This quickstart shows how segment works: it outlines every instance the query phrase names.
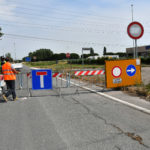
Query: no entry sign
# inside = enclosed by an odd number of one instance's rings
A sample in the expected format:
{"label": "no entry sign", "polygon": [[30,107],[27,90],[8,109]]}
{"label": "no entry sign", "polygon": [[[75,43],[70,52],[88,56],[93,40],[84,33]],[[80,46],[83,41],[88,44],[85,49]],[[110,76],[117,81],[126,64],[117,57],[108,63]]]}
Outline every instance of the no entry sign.
{"label": "no entry sign", "polygon": [[115,66],[114,68],[113,66],[112,73],[113,77],[115,77],[116,78],[121,76],[122,70],[119,66]]}
{"label": "no entry sign", "polygon": [[135,39],[135,40],[141,38],[144,32],[144,29],[141,23],[135,21],[135,22],[130,23],[127,28],[127,32],[130,38]]}
{"label": "no entry sign", "polygon": [[70,57],[70,53],[66,53],[66,57],[69,58]]}

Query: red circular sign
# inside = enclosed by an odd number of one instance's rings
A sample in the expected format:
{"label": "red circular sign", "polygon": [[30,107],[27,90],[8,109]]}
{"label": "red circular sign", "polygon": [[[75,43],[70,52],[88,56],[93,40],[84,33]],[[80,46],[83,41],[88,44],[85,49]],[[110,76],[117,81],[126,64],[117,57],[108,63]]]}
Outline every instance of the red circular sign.
{"label": "red circular sign", "polygon": [[120,77],[122,73],[122,69],[118,66],[114,66],[116,67],[113,67],[112,72],[113,77],[118,78],[116,77]]}
{"label": "red circular sign", "polygon": [[137,39],[141,38],[144,32],[144,28],[143,27],[141,23],[140,25],[140,23],[135,21],[135,22],[130,23],[127,28],[127,32],[129,36],[133,39]]}
{"label": "red circular sign", "polygon": [[66,57],[69,58],[70,57],[70,53],[66,53]]}

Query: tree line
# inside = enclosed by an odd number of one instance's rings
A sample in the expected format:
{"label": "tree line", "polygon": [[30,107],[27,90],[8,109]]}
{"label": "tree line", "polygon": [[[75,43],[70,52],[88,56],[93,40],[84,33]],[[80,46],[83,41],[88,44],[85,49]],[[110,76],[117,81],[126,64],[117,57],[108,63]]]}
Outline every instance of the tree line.
{"label": "tree line", "polygon": [[[42,49],[44,48],[40,49],[39,49],[33,52],[31,52],[28,54],[29,55],[25,57],[21,60],[25,61],[26,57],[30,57],[31,59],[31,61],[47,61],[56,60],[60,60],[67,59],[66,57],[66,53],[52,53],[54,52],[50,49],[44,49],[46,48]],[[70,55],[69,59],[77,59],[82,58],[82,54],[81,57],[79,54],[75,53],[70,53]],[[86,58],[90,56],[95,56],[99,54],[95,53],[92,51],[92,53],[88,54],[83,54],[84,56],[84,58]]]}

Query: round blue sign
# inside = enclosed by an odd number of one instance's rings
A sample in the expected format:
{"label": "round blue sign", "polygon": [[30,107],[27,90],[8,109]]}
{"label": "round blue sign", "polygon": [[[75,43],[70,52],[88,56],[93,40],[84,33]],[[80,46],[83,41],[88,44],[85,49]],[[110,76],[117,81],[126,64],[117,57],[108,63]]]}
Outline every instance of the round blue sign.
{"label": "round blue sign", "polygon": [[130,65],[126,68],[126,72],[128,76],[134,76],[136,72],[136,67],[134,65]]}

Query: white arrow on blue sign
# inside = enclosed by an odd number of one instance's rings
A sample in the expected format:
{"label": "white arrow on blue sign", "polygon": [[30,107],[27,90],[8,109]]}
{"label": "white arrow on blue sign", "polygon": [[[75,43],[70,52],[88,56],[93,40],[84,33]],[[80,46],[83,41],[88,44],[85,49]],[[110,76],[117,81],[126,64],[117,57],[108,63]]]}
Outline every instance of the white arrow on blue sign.
{"label": "white arrow on blue sign", "polygon": [[130,65],[126,68],[126,72],[128,76],[134,76],[136,72],[136,67],[134,65]]}

